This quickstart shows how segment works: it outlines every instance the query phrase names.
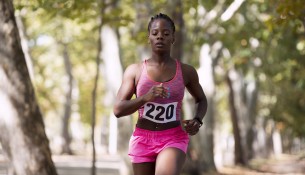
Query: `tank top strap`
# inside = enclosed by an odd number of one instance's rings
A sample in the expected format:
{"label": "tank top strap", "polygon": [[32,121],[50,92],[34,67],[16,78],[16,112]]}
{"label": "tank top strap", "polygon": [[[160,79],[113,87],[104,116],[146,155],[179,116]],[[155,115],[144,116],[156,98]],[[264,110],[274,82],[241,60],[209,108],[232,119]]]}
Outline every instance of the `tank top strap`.
{"label": "tank top strap", "polygon": [[176,61],[176,68],[177,70],[175,71],[178,71],[179,74],[181,70],[181,65],[179,60],[177,58]]}
{"label": "tank top strap", "polygon": [[177,74],[178,77],[182,77],[183,80],[182,66],[180,60],[176,59],[176,66],[177,64],[176,68]]}
{"label": "tank top strap", "polygon": [[146,70],[146,63],[145,65],[146,61],[147,60],[143,61],[142,62],[142,66],[141,67],[140,74],[139,74],[137,79],[134,81],[136,81],[135,84],[137,88],[138,83],[140,80],[144,71],[145,74]]}

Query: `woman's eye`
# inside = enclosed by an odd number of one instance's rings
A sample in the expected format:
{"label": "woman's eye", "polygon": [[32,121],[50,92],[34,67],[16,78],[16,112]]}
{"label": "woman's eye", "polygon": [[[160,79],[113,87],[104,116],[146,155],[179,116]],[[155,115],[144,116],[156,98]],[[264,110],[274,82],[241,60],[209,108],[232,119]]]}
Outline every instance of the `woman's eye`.
{"label": "woman's eye", "polygon": [[164,33],[165,36],[167,36],[171,34],[167,31],[165,32]]}

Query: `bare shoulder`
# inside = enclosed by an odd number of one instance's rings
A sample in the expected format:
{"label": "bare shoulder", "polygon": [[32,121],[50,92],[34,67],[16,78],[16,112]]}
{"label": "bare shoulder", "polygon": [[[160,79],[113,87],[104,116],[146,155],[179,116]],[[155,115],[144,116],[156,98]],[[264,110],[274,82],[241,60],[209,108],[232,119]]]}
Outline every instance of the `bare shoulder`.
{"label": "bare shoulder", "polygon": [[194,67],[190,65],[183,63],[181,63],[181,65],[183,73],[196,73],[196,71]]}
{"label": "bare shoulder", "polygon": [[195,79],[195,80],[198,79],[198,75],[196,70],[193,66],[183,63],[181,63],[181,67],[182,71],[185,84],[186,85],[187,85],[192,81]]}
{"label": "bare shoulder", "polygon": [[142,62],[138,62],[140,63],[134,63],[129,65],[126,69],[126,71],[129,71],[133,70],[135,72],[140,70],[142,66]]}
{"label": "bare shoulder", "polygon": [[143,62],[138,62],[140,63],[135,63],[128,66],[125,70],[123,78],[123,83],[128,82],[133,84],[133,86],[136,86],[142,71],[142,67],[143,63],[142,65]]}
{"label": "bare shoulder", "polygon": [[130,65],[125,69],[125,73],[123,73],[127,76],[129,76],[136,77],[137,73],[137,72],[141,71],[142,67],[142,63],[140,61],[139,63],[135,63]]}

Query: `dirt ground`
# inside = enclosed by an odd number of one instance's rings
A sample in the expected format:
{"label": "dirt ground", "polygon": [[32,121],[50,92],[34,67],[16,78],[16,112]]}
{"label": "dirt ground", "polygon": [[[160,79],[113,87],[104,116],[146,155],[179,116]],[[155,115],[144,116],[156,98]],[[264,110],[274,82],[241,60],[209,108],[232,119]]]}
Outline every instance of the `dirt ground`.
{"label": "dirt ground", "polygon": [[256,159],[252,161],[251,162],[249,167],[243,167],[237,166],[229,167],[225,167],[218,169],[219,174],[222,175],[305,175],[305,156],[297,155],[284,155],[286,154],[269,159]]}

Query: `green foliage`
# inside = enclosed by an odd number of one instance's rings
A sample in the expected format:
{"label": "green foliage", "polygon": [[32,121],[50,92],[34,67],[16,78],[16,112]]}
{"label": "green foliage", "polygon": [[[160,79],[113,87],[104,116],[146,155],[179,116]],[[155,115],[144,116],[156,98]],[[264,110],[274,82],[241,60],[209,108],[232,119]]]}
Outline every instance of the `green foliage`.
{"label": "green foliage", "polygon": [[269,2],[272,7],[275,3],[276,5],[276,12],[273,16],[273,20],[274,20],[276,24],[280,25],[284,25],[291,22],[291,21],[295,23],[296,22],[300,21],[304,21],[305,11],[305,4],[304,0],[293,0],[295,1],[287,0],[273,0]]}
{"label": "green foliage", "polygon": [[[304,122],[304,116],[303,116],[305,107],[304,100],[305,102],[304,89],[305,91],[304,80],[305,74],[304,69],[305,65],[304,56],[304,35],[305,13],[304,15],[305,5],[304,1],[299,0],[293,1],[288,1],[284,0],[276,3],[276,12],[271,11],[272,16],[271,20],[267,21],[267,25],[270,32],[269,39],[269,44],[266,63],[263,67],[263,71],[270,77],[272,89],[271,94],[276,95],[276,100],[275,105],[271,107],[271,116],[278,121],[282,121],[285,127],[292,129],[297,136],[301,136],[305,134],[305,129],[303,125],[300,124]],[[271,5],[270,9],[273,9],[273,5]]]}

